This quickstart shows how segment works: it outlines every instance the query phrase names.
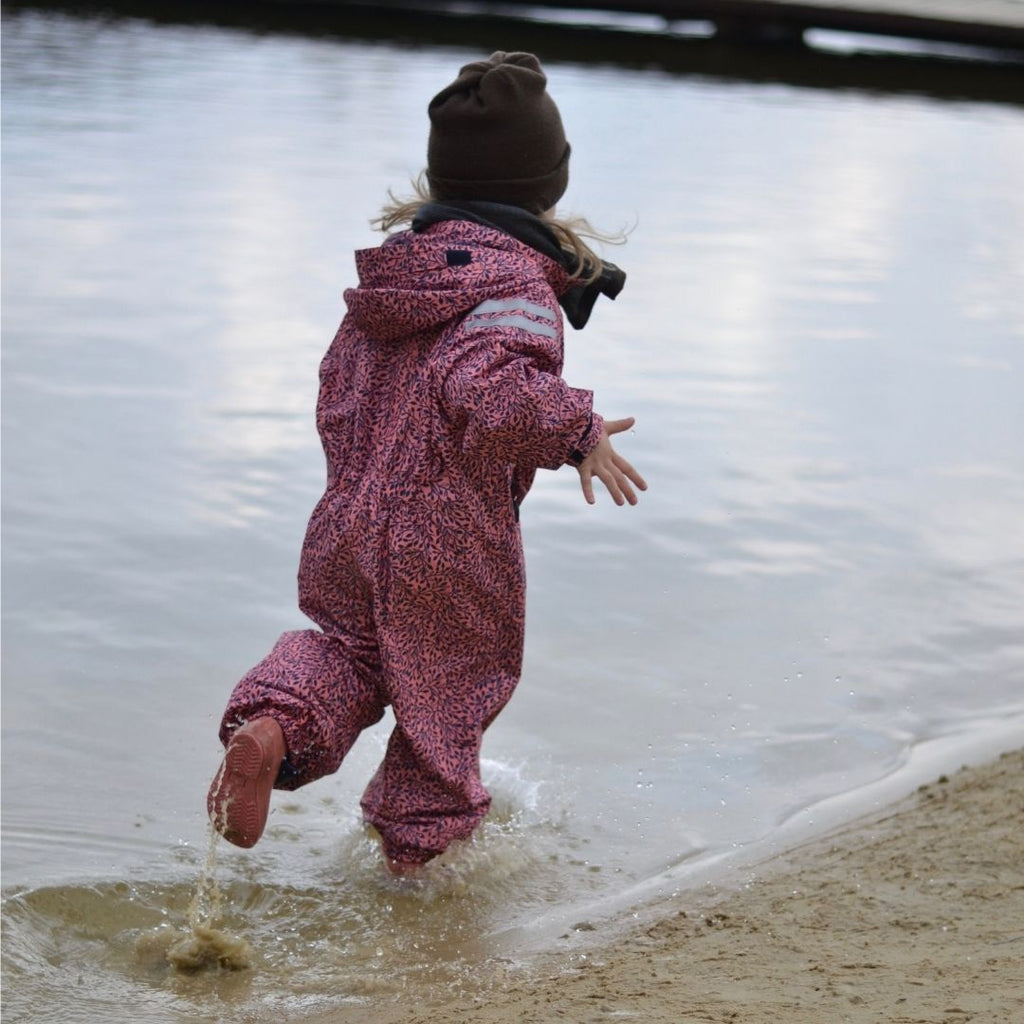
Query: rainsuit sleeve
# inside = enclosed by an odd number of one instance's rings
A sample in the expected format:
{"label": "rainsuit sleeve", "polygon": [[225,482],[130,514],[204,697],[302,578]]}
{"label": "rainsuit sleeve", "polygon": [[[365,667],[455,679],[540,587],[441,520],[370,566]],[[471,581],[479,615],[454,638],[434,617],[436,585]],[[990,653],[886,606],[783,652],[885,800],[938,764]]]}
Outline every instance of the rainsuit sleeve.
{"label": "rainsuit sleeve", "polygon": [[603,418],[593,412],[593,392],[570,387],[561,377],[562,349],[560,313],[546,304],[522,298],[486,301],[466,316],[455,333],[449,346],[441,389],[442,406],[457,428],[461,426],[463,451],[483,457],[553,470],[569,462],[578,465],[600,440]]}

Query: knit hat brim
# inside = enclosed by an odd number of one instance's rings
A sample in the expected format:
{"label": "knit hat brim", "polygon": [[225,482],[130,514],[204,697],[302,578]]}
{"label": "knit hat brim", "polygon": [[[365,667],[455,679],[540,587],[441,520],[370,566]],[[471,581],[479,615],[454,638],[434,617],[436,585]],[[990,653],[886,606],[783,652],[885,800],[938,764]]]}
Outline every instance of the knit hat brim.
{"label": "knit hat brim", "polygon": [[438,176],[428,169],[427,176],[432,195],[439,200],[463,199],[500,201],[519,206],[535,214],[543,213],[556,206],[568,187],[568,175],[571,147],[567,142],[562,158],[552,170],[540,176],[528,178],[473,180]]}

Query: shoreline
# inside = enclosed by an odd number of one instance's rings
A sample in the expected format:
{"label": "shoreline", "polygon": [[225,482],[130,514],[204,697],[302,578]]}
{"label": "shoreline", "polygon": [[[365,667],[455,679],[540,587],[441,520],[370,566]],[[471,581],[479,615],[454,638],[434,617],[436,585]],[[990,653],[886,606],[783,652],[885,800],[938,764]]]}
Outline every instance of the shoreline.
{"label": "shoreline", "polygon": [[646,904],[599,930],[583,919],[561,939],[561,950],[539,954],[495,974],[482,970],[479,987],[414,1000],[347,1008],[305,1019],[320,1024],[432,1024],[440,1019],[483,1024],[540,1024],[621,1019],[663,1024],[692,1021],[806,1024],[879,1021],[921,1024],[1024,1021],[1024,751],[1021,747],[988,762],[934,777],[905,798],[733,873],[729,883],[705,883]]}
{"label": "shoreline", "polygon": [[605,929],[613,922],[657,913],[658,907],[682,893],[721,892],[737,887],[743,879],[770,862],[782,861],[790,852],[852,828],[896,807],[922,786],[962,766],[986,764],[1002,753],[1024,747],[1024,715],[1015,713],[1001,719],[979,720],[963,731],[941,734],[911,743],[903,759],[879,778],[853,789],[829,795],[797,809],[765,835],[728,850],[704,852],[657,875],[638,882],[623,891],[598,898],[595,902],[573,908],[560,907],[523,929],[512,929],[502,937],[511,950],[535,955],[550,951],[554,940],[582,915],[601,921]]}

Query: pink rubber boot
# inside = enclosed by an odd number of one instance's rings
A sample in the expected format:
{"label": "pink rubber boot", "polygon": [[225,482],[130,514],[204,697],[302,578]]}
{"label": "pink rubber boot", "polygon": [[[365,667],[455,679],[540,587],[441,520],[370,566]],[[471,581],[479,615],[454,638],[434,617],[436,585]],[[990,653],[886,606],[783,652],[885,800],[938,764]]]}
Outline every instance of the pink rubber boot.
{"label": "pink rubber boot", "polygon": [[249,721],[235,731],[229,742],[220,768],[211,785],[207,799],[208,813],[216,829],[226,840],[239,847],[250,848],[257,842],[264,830],[268,816],[271,792],[287,750],[280,725],[272,718],[264,717]]}

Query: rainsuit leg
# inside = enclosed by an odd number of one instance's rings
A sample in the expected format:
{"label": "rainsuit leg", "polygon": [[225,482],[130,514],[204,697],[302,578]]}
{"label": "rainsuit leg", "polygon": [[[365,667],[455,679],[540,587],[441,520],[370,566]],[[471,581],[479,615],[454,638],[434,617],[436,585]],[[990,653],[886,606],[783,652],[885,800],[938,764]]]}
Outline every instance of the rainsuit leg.
{"label": "rainsuit leg", "polygon": [[433,543],[419,531],[416,542],[403,550],[400,532],[391,554],[387,599],[380,635],[384,684],[396,721],[384,760],[361,799],[365,817],[380,833],[386,854],[392,861],[420,864],[444,851],[452,841],[468,838],[490,808],[490,797],[481,782],[479,760],[482,734],[512,695],[521,673],[525,598],[523,562],[517,527],[513,524],[496,544],[478,545],[453,557],[451,533]]}
{"label": "rainsuit leg", "polygon": [[222,720],[220,738],[226,746],[234,729],[249,720],[266,716],[274,718],[284,731],[287,753],[274,788],[294,789],[336,771],[360,732],[383,717],[384,706],[377,683],[378,662],[375,641],[351,634],[328,635],[314,629],[284,633],[266,658],[256,666],[235,686]]}

